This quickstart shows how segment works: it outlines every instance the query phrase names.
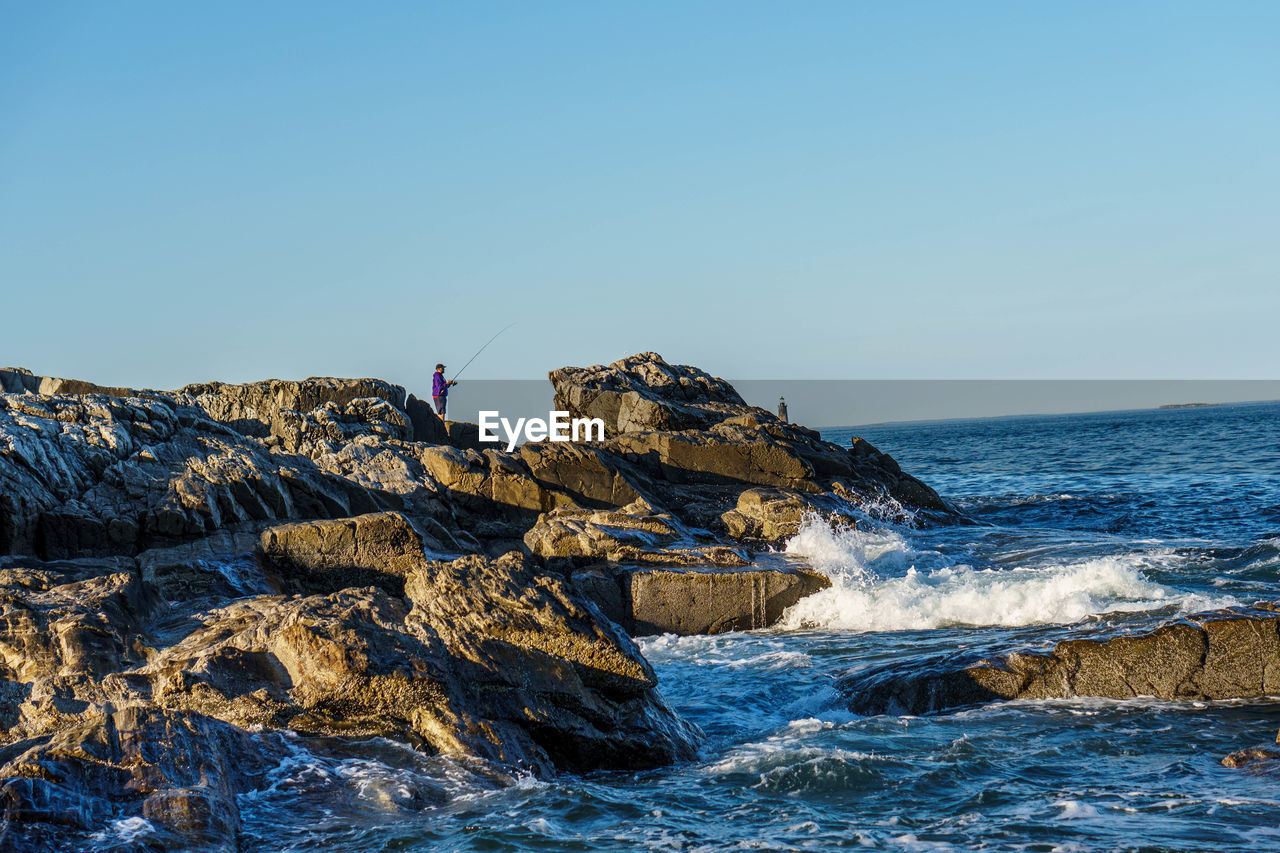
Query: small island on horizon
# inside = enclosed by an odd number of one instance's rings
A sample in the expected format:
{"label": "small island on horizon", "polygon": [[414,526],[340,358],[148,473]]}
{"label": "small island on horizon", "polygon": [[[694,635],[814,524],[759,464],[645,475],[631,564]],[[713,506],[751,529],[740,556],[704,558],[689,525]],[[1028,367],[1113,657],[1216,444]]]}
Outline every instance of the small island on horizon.
{"label": "small island on horizon", "polygon": [[1220,406],[1222,403],[1196,402],[1183,403],[1165,404],[1158,407],[1159,410],[1173,409],[1196,408]]}

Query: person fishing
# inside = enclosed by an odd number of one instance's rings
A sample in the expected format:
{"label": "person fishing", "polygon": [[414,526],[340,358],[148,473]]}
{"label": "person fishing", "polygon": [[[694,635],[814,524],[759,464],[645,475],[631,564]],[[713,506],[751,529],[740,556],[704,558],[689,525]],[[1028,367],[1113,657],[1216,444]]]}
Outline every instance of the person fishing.
{"label": "person fishing", "polygon": [[437,363],[433,379],[433,385],[432,396],[436,411],[440,418],[444,421],[446,414],[448,389],[457,384],[456,380],[447,380],[444,375],[445,364]]}
{"label": "person fishing", "polygon": [[448,389],[457,384],[457,379],[482,352],[502,334],[517,323],[513,322],[501,329],[480,347],[455,375],[453,379],[446,379],[444,375],[445,365],[441,363],[437,363],[433,379],[433,386],[432,395],[437,413],[443,421],[446,415]]}

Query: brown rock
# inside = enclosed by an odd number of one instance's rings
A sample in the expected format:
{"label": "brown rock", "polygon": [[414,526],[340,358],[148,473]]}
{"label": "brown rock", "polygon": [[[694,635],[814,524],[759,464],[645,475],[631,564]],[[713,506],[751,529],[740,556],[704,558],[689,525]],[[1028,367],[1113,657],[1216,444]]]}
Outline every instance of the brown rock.
{"label": "brown rock", "polygon": [[469,422],[451,420],[444,422],[446,436],[443,442],[460,449],[481,452],[487,450],[502,449],[498,443],[480,442],[478,424]]}
{"label": "brown rock", "polygon": [[779,620],[785,610],[806,596],[830,586],[830,581],[822,575],[798,570],[752,568],[738,571],[718,569],[692,569],[681,571],[650,569],[627,572],[622,582],[624,598],[628,603],[630,628],[635,635],[669,633],[680,635],[709,634],[765,628]]}
{"label": "brown rock", "polygon": [[22,586],[6,586],[0,594],[0,672],[4,677],[17,682],[30,682],[41,678],[61,676],[102,676],[145,659],[147,651],[138,634],[138,627],[165,606],[132,570],[60,584],[54,572],[28,573]]}
{"label": "brown rock", "polygon": [[633,355],[605,367],[576,368],[568,367],[553,371],[548,375],[556,393],[554,404],[556,409],[570,412],[573,417],[602,418],[607,436],[636,432],[696,429],[709,427],[747,408],[745,402],[728,383],[693,367],[668,365],[658,354],[649,352]]}
{"label": "brown rock", "polygon": [[850,524],[850,506],[839,498],[780,489],[754,488],[745,490],[739,495],[736,507],[720,516],[728,534],[736,538],[748,538],[774,542],[785,540],[797,534],[806,517],[843,518]]}
{"label": "brown rock", "polygon": [[261,533],[259,550],[268,566],[281,575],[287,589],[296,592],[334,592],[351,587],[376,585],[396,595],[403,594],[405,578],[423,562],[427,548],[438,554],[443,548],[440,542],[426,535],[406,517],[396,512],[368,514],[347,519],[311,521],[271,527]]}
{"label": "brown rock", "polygon": [[524,543],[532,553],[557,565],[577,566],[600,562],[682,566],[705,566],[718,565],[743,566],[749,564],[749,553],[743,550],[715,544],[699,544],[697,536],[668,513],[658,513],[641,498],[616,511],[605,510],[561,509],[542,514],[535,525],[525,534]]}
{"label": "brown rock", "polygon": [[[851,450],[825,441],[814,430],[784,422],[764,409],[747,405],[729,384],[693,367],[667,364],[655,353],[642,353],[605,366],[560,369],[549,374],[556,391],[555,405],[576,417],[598,417],[604,422],[610,441],[597,446],[597,452],[618,457],[649,478],[681,486],[712,486],[740,490],[744,486],[766,486],[816,494],[839,490],[839,496],[855,505],[871,507],[879,514],[909,515],[908,509],[921,508],[954,516],[954,511],[929,487],[905,473],[887,456],[864,442],[856,442]],[[647,494],[674,507],[677,499],[649,488]]]}
{"label": "brown rock", "polygon": [[594,445],[583,443],[526,442],[519,448],[519,454],[534,479],[549,489],[565,493],[580,505],[599,508],[624,506],[644,497],[643,490],[643,475],[616,455]]}
{"label": "brown rock", "polygon": [[632,641],[562,578],[536,571],[519,553],[513,552],[495,561],[472,555],[449,563],[430,563],[410,577],[406,592],[414,604],[410,625],[428,624],[455,658],[466,663],[460,670],[468,699],[460,703],[479,710],[489,730],[503,732],[508,749],[520,748],[528,757],[543,755],[557,767],[579,770],[595,767],[650,767],[690,756],[701,735],[673,714],[655,690],[656,678]]}
{"label": "brown rock", "polygon": [[841,683],[857,713],[926,713],[970,704],[1011,699],[1066,698],[1088,696],[1123,699],[1145,696],[1174,700],[1257,699],[1280,691],[1280,638],[1277,633],[1280,617],[1245,611],[1204,615],[1193,622],[1173,623],[1144,634],[1103,639],[1078,639],[1059,642],[1051,653],[1014,653],[999,659],[964,663],[942,659],[923,665],[914,664],[908,673],[892,667],[860,672]]}
{"label": "brown rock", "polygon": [[217,382],[188,385],[177,391],[215,421],[225,424],[246,435],[262,438],[288,431],[288,422],[301,413],[307,413],[331,403],[339,410],[360,398],[378,398],[403,412],[406,396],[403,388],[377,379],[343,379],[328,377],[313,377],[302,381],[269,380],[240,384],[229,384]]}
{"label": "brown rock", "polygon": [[1280,758],[1280,750],[1255,747],[1250,747],[1232,753],[1222,758],[1220,763],[1225,767],[1236,768],[1260,764],[1270,765]]}

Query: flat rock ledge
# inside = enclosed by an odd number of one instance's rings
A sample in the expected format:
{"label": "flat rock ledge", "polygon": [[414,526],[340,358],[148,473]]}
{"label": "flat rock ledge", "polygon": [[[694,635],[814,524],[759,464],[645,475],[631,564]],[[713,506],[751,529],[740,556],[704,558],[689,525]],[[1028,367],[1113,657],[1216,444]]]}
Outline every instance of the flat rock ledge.
{"label": "flat rock ledge", "polygon": [[979,659],[941,658],[905,669],[897,667],[874,668],[847,676],[839,685],[854,713],[927,714],[1004,700],[1091,697],[1122,699],[1149,697],[1168,700],[1264,699],[1280,695],[1280,616],[1262,608],[1210,612],[1159,627],[1147,633],[1103,639],[1084,638],[1061,641],[1049,652],[1014,652],[1000,657]]}

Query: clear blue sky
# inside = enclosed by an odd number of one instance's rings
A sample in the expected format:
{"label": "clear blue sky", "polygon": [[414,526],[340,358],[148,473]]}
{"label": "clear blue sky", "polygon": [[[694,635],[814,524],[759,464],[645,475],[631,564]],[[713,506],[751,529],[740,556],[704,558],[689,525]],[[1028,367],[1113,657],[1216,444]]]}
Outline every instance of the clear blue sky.
{"label": "clear blue sky", "polygon": [[437,359],[458,366],[501,325],[519,320],[468,372],[478,378],[534,378],[559,365],[604,362],[647,348],[733,378],[1275,378],[1280,375],[1280,3],[689,2],[601,3],[57,3],[0,1],[0,363],[107,383],[170,387],[190,381],[322,374],[383,376],[422,390]]}

